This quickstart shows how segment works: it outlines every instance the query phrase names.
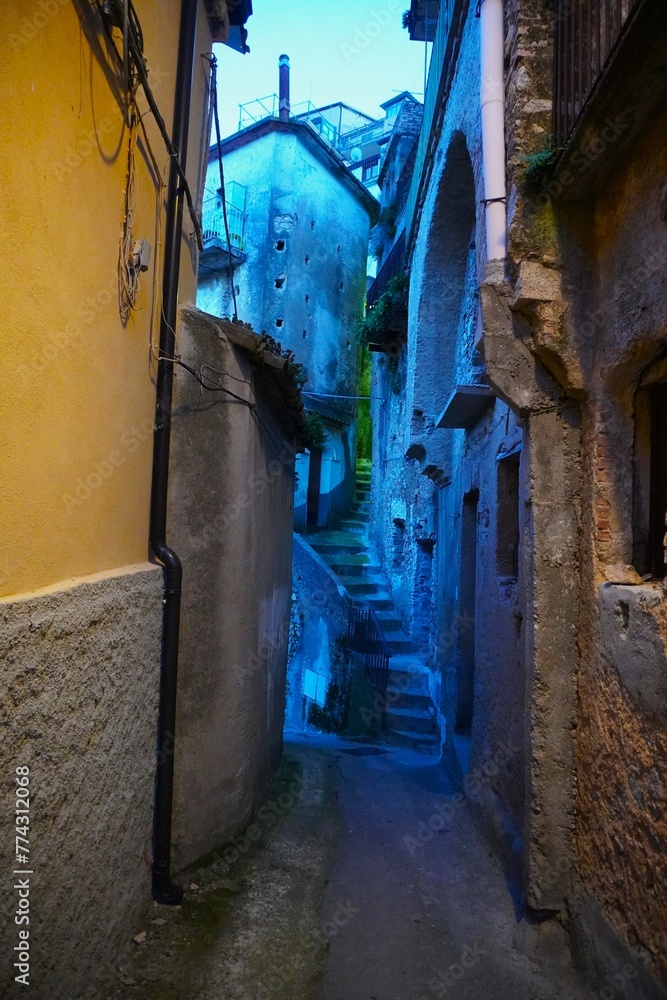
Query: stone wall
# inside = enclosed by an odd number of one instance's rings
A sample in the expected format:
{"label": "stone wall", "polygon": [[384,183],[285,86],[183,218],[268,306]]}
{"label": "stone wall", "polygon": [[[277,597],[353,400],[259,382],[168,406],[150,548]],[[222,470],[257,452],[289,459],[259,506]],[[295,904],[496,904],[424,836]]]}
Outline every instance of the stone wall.
{"label": "stone wall", "polygon": [[168,538],[184,564],[175,768],[174,865],[177,870],[231,838],[243,827],[258,804],[281,752],[290,615],[294,453],[262,386],[261,372],[243,349],[232,344],[210,316],[186,311],[179,333],[179,350],[196,370],[206,364],[227,375],[222,383],[233,393],[203,391],[189,373],[178,372],[174,400]]}
{"label": "stone wall", "polygon": [[18,940],[14,915],[18,900],[11,877],[15,865],[13,817],[16,766],[30,767],[30,967],[30,994],[38,998],[95,997],[96,976],[107,974],[122,945],[129,941],[150,898],[150,878],[161,623],[162,570],[143,564],[57,584],[42,591],[0,600],[0,658],[3,664],[0,703],[1,754],[4,786],[0,852],[2,867],[0,949],[5,958],[0,975],[3,997],[18,996],[23,988],[14,982],[13,950]]}

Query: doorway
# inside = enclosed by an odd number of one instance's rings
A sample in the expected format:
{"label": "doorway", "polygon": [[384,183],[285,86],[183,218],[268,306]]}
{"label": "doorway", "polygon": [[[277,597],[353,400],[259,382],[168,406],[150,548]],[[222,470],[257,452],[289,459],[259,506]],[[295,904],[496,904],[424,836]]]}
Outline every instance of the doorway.
{"label": "doorway", "polygon": [[474,699],[475,625],[477,570],[477,551],[479,490],[473,490],[463,496],[462,517],[458,636],[457,691],[455,729],[458,734],[467,735],[471,734]]}
{"label": "doorway", "polygon": [[308,479],[306,527],[317,527],[319,518],[320,496],[322,461],[322,451],[317,449],[311,449],[310,456]]}

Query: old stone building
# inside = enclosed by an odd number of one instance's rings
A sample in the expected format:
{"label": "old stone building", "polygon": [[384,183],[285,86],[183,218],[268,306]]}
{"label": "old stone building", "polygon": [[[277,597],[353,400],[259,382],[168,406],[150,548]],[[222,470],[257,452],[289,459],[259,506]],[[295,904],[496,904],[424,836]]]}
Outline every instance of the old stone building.
{"label": "old stone building", "polygon": [[410,274],[406,316],[394,301],[384,329],[374,334],[372,532],[377,553],[391,580],[393,596],[430,678],[445,760],[454,772],[483,768],[490,778],[475,794],[480,815],[517,875],[528,921],[554,918],[570,928],[596,970],[633,970],[624,988],[626,997],[658,997],[667,980],[664,895],[658,891],[666,847],[665,641],[667,632],[664,591],[666,322],[665,117],[667,22],[657,0],[621,4],[535,0],[414,3],[407,24],[434,42],[422,126],[413,157],[388,170],[383,206],[396,197],[392,173],[413,172],[395,237],[378,274],[383,286],[404,266]]}
{"label": "old stone building", "polygon": [[242,320],[281,342],[304,368],[307,409],[318,418],[321,441],[297,462],[298,488],[295,503],[295,526],[299,531],[335,522],[348,508],[354,484],[356,406],[359,354],[355,328],[363,310],[365,267],[370,228],[377,215],[377,202],[348,167],[318,126],[303,118],[289,116],[289,59],[281,55],[281,108],[278,116],[266,115],[220,142],[225,175],[229,246],[225,234],[217,143],[209,150],[204,207],[205,247],[199,265],[198,305],[212,314],[232,317],[235,309]]}

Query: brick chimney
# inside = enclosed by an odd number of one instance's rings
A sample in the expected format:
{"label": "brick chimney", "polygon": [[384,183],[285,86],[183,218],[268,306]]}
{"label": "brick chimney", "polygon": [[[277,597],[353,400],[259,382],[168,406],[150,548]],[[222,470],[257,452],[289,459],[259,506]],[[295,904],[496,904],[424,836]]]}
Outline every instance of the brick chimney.
{"label": "brick chimney", "polygon": [[279,57],[279,118],[284,121],[290,120],[290,64],[289,57],[284,54]]}

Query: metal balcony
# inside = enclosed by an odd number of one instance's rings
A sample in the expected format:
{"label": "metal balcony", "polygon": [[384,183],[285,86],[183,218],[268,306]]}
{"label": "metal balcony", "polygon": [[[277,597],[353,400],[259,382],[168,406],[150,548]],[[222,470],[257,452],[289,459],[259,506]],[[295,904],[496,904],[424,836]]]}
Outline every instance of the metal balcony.
{"label": "metal balcony", "polygon": [[246,213],[227,201],[226,207],[229,231],[229,244],[226,235],[221,199],[219,195],[214,195],[203,202],[202,213],[203,251],[200,256],[200,263],[209,271],[229,267],[231,250],[232,267],[238,266],[247,259],[244,248]]}
{"label": "metal balcony", "polygon": [[627,22],[638,0],[556,0],[556,19],[554,110],[554,131],[557,145],[561,147],[565,145],[588,99],[593,92],[623,34]]}

